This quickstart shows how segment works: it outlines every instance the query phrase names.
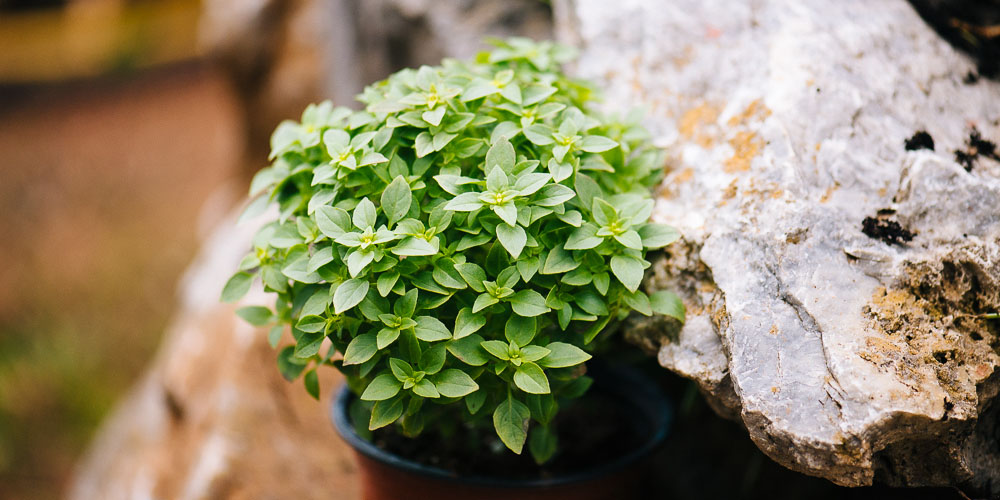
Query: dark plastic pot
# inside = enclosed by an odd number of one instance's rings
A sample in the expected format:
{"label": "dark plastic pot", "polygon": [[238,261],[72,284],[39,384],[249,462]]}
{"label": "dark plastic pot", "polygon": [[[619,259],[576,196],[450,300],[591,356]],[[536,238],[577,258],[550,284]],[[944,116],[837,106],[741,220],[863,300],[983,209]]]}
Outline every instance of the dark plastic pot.
{"label": "dark plastic pot", "polygon": [[332,418],[337,431],[354,449],[358,458],[364,500],[444,500],[448,499],[505,500],[561,499],[586,500],[635,498],[642,494],[642,477],[648,457],[665,439],[672,417],[672,408],[655,383],[634,369],[588,363],[589,373],[595,379],[591,389],[611,398],[621,405],[629,421],[615,423],[621,428],[639,429],[643,440],[641,445],[625,455],[570,475],[541,479],[519,479],[505,480],[501,478],[457,476],[446,470],[414,462],[388,452],[359,436],[351,424],[348,409],[355,396],[344,386],[332,404]]}

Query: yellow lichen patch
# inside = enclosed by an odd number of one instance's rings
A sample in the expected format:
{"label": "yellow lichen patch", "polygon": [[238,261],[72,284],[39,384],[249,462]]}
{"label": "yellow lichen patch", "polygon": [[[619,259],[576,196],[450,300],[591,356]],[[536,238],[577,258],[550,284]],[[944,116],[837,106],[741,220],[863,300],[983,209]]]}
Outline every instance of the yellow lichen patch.
{"label": "yellow lichen patch", "polygon": [[751,162],[759,153],[764,143],[755,133],[746,131],[739,131],[728,141],[734,150],[734,155],[724,162],[724,172],[731,173],[745,172],[750,170]]}
{"label": "yellow lichen patch", "polygon": [[770,115],[771,111],[764,105],[760,99],[753,100],[744,111],[739,114],[733,116],[728,120],[727,124],[731,127],[739,125],[745,125],[753,121],[762,121]]}
{"label": "yellow lichen patch", "polygon": [[865,338],[865,343],[868,348],[880,351],[888,351],[899,352],[901,351],[900,347],[880,337],[869,336]]}
{"label": "yellow lichen patch", "polygon": [[693,178],[694,172],[693,168],[685,168],[679,172],[673,177],[673,182],[678,184],[687,182]]}
{"label": "yellow lichen patch", "polygon": [[839,182],[836,182],[828,188],[821,197],[820,200],[821,203],[825,203],[828,202],[833,193],[841,186]]}
{"label": "yellow lichen patch", "polygon": [[707,103],[701,103],[696,107],[689,110],[681,117],[678,123],[678,132],[687,139],[694,140],[700,145],[704,147],[710,146],[712,141],[711,136],[703,129],[708,125],[713,123],[718,119],[719,110]]}
{"label": "yellow lichen patch", "polygon": [[768,333],[772,335],[777,335],[779,331],[778,328],[779,327],[775,324],[772,324],[771,328],[770,328]]}

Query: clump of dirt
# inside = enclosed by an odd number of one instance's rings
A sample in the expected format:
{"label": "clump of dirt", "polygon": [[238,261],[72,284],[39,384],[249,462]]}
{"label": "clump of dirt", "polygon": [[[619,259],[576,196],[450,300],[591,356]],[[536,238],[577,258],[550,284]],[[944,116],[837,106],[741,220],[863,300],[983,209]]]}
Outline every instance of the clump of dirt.
{"label": "clump of dirt", "polygon": [[925,149],[933,151],[935,148],[933,138],[928,132],[923,130],[915,132],[913,136],[905,140],[904,145],[906,151],[914,151],[922,149]]}
{"label": "clump of dirt", "polygon": [[1000,162],[1000,154],[997,153],[997,145],[993,142],[983,138],[977,127],[973,127],[966,141],[966,150],[954,150],[955,160],[958,163],[968,172],[970,172],[980,157],[990,158]]}
{"label": "clump of dirt", "polygon": [[888,244],[894,244],[901,245],[912,240],[916,233],[905,228],[897,221],[891,218],[895,211],[890,209],[882,209],[877,213],[876,217],[867,217],[863,220],[862,227],[862,232],[869,237],[880,240]]}

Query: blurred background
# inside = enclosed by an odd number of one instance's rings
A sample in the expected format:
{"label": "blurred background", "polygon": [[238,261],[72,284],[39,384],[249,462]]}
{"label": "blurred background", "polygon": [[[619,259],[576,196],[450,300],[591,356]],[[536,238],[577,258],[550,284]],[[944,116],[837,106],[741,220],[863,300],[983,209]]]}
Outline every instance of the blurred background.
{"label": "blurred background", "polygon": [[334,0],[0,0],[0,477],[0,499],[57,498],[64,490],[75,464],[102,419],[139,376],[153,354],[174,308],[177,281],[198,247],[199,236],[242,201],[251,174],[265,165],[269,133],[282,118],[297,118],[307,103],[329,98],[347,106],[363,86],[405,66],[438,63],[443,55],[470,56],[482,47],[482,36],[520,34],[549,39],[551,22],[549,5],[539,1],[487,2],[454,1],[435,6],[426,1]]}
{"label": "blurred background", "polygon": [[[346,106],[363,86],[403,67],[438,63],[443,56],[469,57],[482,48],[483,37],[519,35],[551,39],[552,13],[547,1],[527,0],[0,0],[0,493],[0,499],[47,499],[61,496],[80,457],[104,416],[136,381],[151,358],[174,309],[178,279],[198,248],[200,237],[242,202],[251,174],[265,165],[269,134],[281,119],[297,117],[307,103],[327,98]],[[679,498],[725,495],[730,497],[837,498],[846,493],[827,482],[791,473],[765,458],[736,424],[716,417],[689,383],[658,370],[682,406],[675,438],[662,459],[675,474],[663,478]],[[881,489],[853,490],[853,498],[895,496]],[[931,491],[935,498],[955,497],[954,491]]]}

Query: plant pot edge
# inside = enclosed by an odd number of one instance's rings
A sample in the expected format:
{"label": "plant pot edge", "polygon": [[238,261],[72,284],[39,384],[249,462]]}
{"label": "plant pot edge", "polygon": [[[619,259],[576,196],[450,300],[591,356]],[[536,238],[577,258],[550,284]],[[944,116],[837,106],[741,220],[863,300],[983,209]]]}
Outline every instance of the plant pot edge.
{"label": "plant pot edge", "polygon": [[613,460],[571,474],[548,478],[516,479],[504,479],[498,477],[459,475],[443,469],[419,463],[386,451],[361,437],[355,432],[348,410],[350,404],[356,397],[345,384],[335,389],[336,394],[331,403],[330,414],[336,431],[351,447],[356,453],[387,466],[415,475],[447,482],[454,482],[477,487],[515,489],[543,489],[583,483],[614,475],[630,465],[640,462],[655,452],[666,439],[673,421],[673,405],[652,380],[634,368],[591,361],[587,366],[594,377],[594,384],[591,391],[609,386],[618,387],[607,379],[616,378],[625,382],[630,390],[612,389],[645,415],[654,429],[640,447]]}

